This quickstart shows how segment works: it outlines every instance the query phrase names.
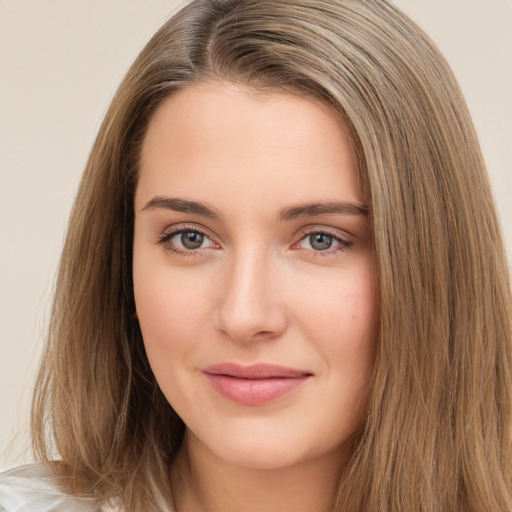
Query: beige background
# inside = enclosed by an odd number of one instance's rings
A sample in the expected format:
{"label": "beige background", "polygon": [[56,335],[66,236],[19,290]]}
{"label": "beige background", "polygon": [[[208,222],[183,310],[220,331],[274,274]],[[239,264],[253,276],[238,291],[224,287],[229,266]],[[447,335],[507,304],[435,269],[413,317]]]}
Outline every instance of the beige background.
{"label": "beige background", "polygon": [[[179,3],[169,0],[0,0],[0,323],[2,330],[0,349],[0,470],[30,460],[28,450],[28,413],[32,383],[40,352],[54,277],[68,215],[81,172],[100,122],[116,87],[131,62],[150,36],[169,16]],[[396,0],[398,4],[422,26],[437,43],[453,67],[472,111],[495,190],[510,255],[512,249],[512,0]]]}

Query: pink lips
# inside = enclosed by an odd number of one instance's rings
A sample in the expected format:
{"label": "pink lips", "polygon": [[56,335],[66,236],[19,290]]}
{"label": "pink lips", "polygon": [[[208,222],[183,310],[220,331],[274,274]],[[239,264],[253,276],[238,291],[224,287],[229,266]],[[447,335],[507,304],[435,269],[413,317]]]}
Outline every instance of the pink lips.
{"label": "pink lips", "polygon": [[210,366],[203,370],[214,390],[224,397],[242,405],[260,405],[275,399],[296,389],[313,374],[304,371],[286,367],[268,364],[258,364],[247,366],[231,363],[223,363]]}

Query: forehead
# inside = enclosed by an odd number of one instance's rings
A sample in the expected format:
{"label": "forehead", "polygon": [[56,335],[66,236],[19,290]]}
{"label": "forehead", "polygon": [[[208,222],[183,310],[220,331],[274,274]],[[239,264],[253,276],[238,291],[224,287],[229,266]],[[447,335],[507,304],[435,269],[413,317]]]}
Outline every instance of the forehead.
{"label": "forehead", "polygon": [[338,200],[342,194],[344,200],[362,201],[350,129],[333,109],[322,101],[281,91],[260,92],[247,87],[225,82],[196,84],[178,91],[158,108],[149,124],[142,148],[136,202],[152,196],[166,194],[210,201],[216,198],[220,200],[237,194],[249,196],[255,193],[271,202],[276,200],[276,190],[286,194],[296,202],[319,200]]}

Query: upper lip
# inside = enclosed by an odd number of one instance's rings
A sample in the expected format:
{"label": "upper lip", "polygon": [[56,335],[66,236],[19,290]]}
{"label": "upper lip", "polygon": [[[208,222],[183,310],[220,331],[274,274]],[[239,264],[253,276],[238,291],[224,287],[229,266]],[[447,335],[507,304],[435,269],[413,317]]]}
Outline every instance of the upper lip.
{"label": "upper lip", "polygon": [[272,364],[261,363],[249,365],[243,365],[236,363],[222,363],[206,367],[203,371],[208,374],[215,375],[223,375],[236,378],[249,379],[284,378],[294,378],[312,376],[311,372],[303,370]]}

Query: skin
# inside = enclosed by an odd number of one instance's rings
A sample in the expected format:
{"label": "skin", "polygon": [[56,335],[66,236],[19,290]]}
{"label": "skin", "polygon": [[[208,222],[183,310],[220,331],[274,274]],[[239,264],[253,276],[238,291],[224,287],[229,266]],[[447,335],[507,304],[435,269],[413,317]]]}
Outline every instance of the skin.
{"label": "skin", "polygon": [[[187,426],[184,442],[171,472],[176,511],[332,511],[338,479],[354,446],[350,439],[361,424],[373,362],[378,329],[378,290],[371,235],[358,180],[358,172],[348,128],[330,108],[319,101],[280,91],[264,93],[226,82],[196,84],[180,90],[160,106],[151,121],[143,144],[135,201],[134,284],[137,312],[150,364],[163,393]],[[243,405],[218,394],[203,371],[210,365],[226,362],[277,364],[307,372],[308,376],[295,390],[259,405]],[[335,202],[353,205],[331,213],[307,210],[293,217],[291,208],[313,203],[323,205]],[[177,211],[169,197],[201,204],[215,212],[216,219],[199,211]],[[199,244],[197,249],[183,246],[185,234]]]}

